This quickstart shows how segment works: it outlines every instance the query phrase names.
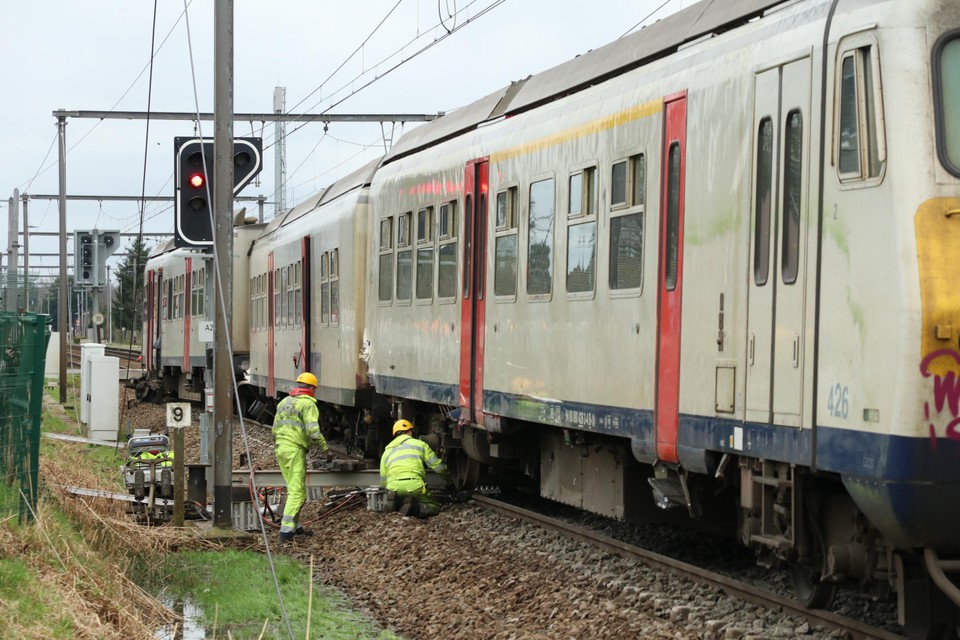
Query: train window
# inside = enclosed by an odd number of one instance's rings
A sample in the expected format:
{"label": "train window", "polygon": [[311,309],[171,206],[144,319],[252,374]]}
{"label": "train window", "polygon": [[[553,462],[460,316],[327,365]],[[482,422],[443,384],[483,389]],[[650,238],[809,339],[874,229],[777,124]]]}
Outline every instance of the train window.
{"label": "train window", "polygon": [[935,107],[938,133],[937,138],[938,152],[941,162],[950,173],[960,177],[960,41],[955,32],[951,36],[941,39],[935,47],[934,62],[934,75]]}
{"label": "train window", "polygon": [[529,208],[527,266],[527,294],[536,296],[549,295],[552,291],[552,278],[554,210],[554,178],[532,182],[529,193]]}
{"label": "train window", "polygon": [[769,266],[770,227],[773,181],[774,145],[773,123],[771,117],[765,117],[760,121],[757,139],[757,160],[755,198],[754,279],[757,286],[764,286],[768,280]]}
{"label": "train window", "polygon": [[412,294],[413,258],[411,249],[397,250],[397,284],[396,295],[397,301],[410,301]]}
{"label": "train window", "polygon": [[321,255],[320,268],[320,293],[321,315],[321,325],[325,326],[329,324],[330,310],[329,287],[329,253],[325,252]]}
{"label": "train window", "polygon": [[611,209],[644,205],[645,177],[645,154],[637,154],[628,159],[616,162],[612,165],[611,178],[611,199],[610,203]]}
{"label": "train window", "polygon": [[381,220],[380,227],[380,250],[387,250],[392,248],[392,216]]}
{"label": "train window", "polygon": [[431,300],[433,295],[434,258],[433,235],[433,207],[426,207],[417,211],[417,238],[416,271],[416,299],[421,300]]}
{"label": "train window", "polygon": [[507,233],[498,234],[495,241],[495,258],[494,291],[495,296],[515,296],[517,288],[518,235],[515,229]]}
{"label": "train window", "polygon": [[672,142],[669,148],[668,156],[666,236],[666,246],[664,283],[668,291],[673,291],[676,287],[678,277],[679,255],[680,173],[680,147],[678,142]]}
{"label": "train window", "polygon": [[434,248],[432,246],[424,248],[417,248],[416,283],[416,296],[418,300],[431,300],[433,293],[433,278]]}
{"label": "train window", "polygon": [[378,300],[382,302],[388,302],[392,300],[393,288],[393,260],[394,260],[392,240],[392,229],[393,217],[391,216],[381,220],[380,227],[380,243]]}
{"label": "train window", "polygon": [[498,192],[496,203],[496,230],[499,231],[517,228],[516,226],[517,187],[514,186]]}
{"label": "train window", "polygon": [[407,212],[398,216],[397,257],[397,274],[396,297],[398,301],[410,301],[412,296],[413,258],[412,249],[399,250],[403,247],[408,247],[412,244],[410,235],[412,212]]}
{"label": "train window", "polygon": [[639,289],[642,283],[643,227],[643,212],[611,217],[611,221],[609,286],[612,290]]}
{"label": "train window", "polygon": [[273,302],[274,310],[274,327],[280,327],[281,307],[280,280],[280,271],[278,269],[273,271],[273,290],[274,298]]}
{"label": "train window", "polygon": [[595,287],[596,273],[596,221],[587,222],[568,226],[567,249],[567,262],[566,285],[568,293],[576,293],[593,292]]}
{"label": "train window", "polygon": [[338,324],[339,318],[339,260],[338,249],[333,249],[330,253],[330,323],[335,326]]}
{"label": "train window", "polygon": [[295,311],[294,318],[295,326],[298,327],[302,326],[302,315],[303,309],[302,305],[303,301],[302,296],[302,260],[296,263],[294,269],[294,287]]}
{"label": "train window", "polygon": [[623,207],[628,205],[627,198],[627,160],[613,163],[611,174],[611,208]]}
{"label": "train window", "polygon": [[398,222],[397,247],[410,246],[410,232],[412,212],[408,212],[398,216]]}
{"label": "train window", "polygon": [[836,161],[842,182],[858,181],[876,178],[881,175],[885,162],[885,148],[881,126],[882,118],[882,106],[877,78],[879,69],[874,48],[871,44],[843,53],[839,76],[838,138],[835,142],[837,156]]}
{"label": "train window", "polygon": [[631,206],[641,206],[645,205],[645,158],[644,154],[638,154],[630,158],[631,179],[630,183],[631,201]]}
{"label": "train window", "polygon": [[468,193],[465,197],[464,255],[463,280],[462,279],[463,295],[464,300],[469,299],[472,278],[471,269],[473,226],[473,204],[472,195]]}
{"label": "train window", "polygon": [[570,175],[569,180],[568,205],[568,217],[590,216],[596,212],[596,167],[589,167]]}
{"label": "train window", "polygon": [[455,299],[456,293],[457,259],[456,222],[456,201],[441,204],[439,212],[438,228],[439,244],[437,258],[438,262],[437,295],[438,299]]}
{"label": "train window", "polygon": [[431,242],[433,238],[433,231],[432,227],[433,217],[433,207],[426,207],[418,211],[417,216],[417,243],[420,244]]}
{"label": "train window", "polygon": [[518,189],[516,185],[497,192],[496,203],[495,258],[494,271],[494,295],[499,297],[508,296],[512,298],[516,296],[517,288],[518,236],[516,209],[518,201]]}
{"label": "train window", "polygon": [[782,247],[783,258],[781,266],[783,283],[790,284],[796,282],[798,274],[801,206],[802,140],[802,117],[799,110],[792,110],[787,114],[785,130],[785,139],[783,163],[784,167],[784,183],[782,209],[783,224]]}
{"label": "train window", "polygon": [[611,178],[611,210],[630,208],[621,215],[612,215],[610,222],[610,246],[608,284],[612,291],[633,290],[639,292],[642,285],[643,234],[645,190],[645,154],[636,154],[625,160],[614,163]]}

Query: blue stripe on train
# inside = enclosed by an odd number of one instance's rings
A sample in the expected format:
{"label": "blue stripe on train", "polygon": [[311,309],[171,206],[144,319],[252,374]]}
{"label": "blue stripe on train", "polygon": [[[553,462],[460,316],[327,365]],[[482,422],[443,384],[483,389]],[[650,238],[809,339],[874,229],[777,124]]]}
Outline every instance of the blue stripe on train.
{"label": "blue stripe on train", "polygon": [[[817,469],[865,479],[884,479],[897,482],[934,482],[960,483],[960,442],[942,438],[938,441],[820,426],[816,433]],[[680,416],[678,446],[683,451],[694,452],[711,451],[744,455],[808,466],[813,462],[814,433],[811,429],[746,422],[727,418],[684,415]],[[484,411],[499,416],[629,438],[635,441],[634,451],[654,451],[653,411],[538,398],[484,390]],[[371,375],[371,382],[379,393],[447,405],[457,405],[459,386],[380,375]],[[736,449],[735,429],[742,429],[742,449]]]}

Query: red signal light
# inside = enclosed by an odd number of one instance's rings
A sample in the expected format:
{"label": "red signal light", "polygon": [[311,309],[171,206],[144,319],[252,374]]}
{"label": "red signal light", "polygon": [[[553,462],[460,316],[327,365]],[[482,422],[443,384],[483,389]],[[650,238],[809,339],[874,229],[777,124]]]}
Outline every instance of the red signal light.
{"label": "red signal light", "polygon": [[204,174],[200,173],[195,173],[190,176],[189,180],[189,184],[194,188],[198,189],[203,187],[205,183],[205,178]]}

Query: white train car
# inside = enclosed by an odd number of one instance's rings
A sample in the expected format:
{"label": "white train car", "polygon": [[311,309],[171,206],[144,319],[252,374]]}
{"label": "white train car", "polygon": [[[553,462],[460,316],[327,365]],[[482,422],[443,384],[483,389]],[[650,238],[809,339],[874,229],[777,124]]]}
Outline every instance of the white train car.
{"label": "white train car", "polygon": [[[200,340],[200,324],[215,319],[213,288],[213,254],[195,249],[175,248],[171,239],[157,248],[148,259],[145,269],[145,302],[144,343],[142,357],[147,376],[137,384],[138,398],[159,401],[166,395],[196,401],[203,400],[204,372],[212,363],[212,345]],[[248,306],[248,254],[252,241],[262,233],[264,224],[244,224],[234,227],[232,323],[232,342],[235,368],[239,372],[250,356]]]}
{"label": "white train car", "polygon": [[327,189],[273,220],[255,243],[250,254],[250,336],[252,351],[248,373],[249,383],[258,390],[261,398],[279,399],[288,393],[299,373],[311,371],[320,383],[315,397],[326,403],[349,410],[357,405],[357,394],[368,388],[364,366],[360,359],[365,281],[370,179],[378,163],[378,159],[333,184]]}
{"label": "white train car", "polygon": [[621,40],[519,83],[407,135],[385,159],[371,186],[370,265],[365,325],[370,382],[449,452],[461,445],[468,479],[478,463],[507,466],[520,461],[539,481],[543,495],[615,517],[640,518],[651,503],[731,523],[765,563],[790,563],[800,595],[812,605],[826,605],[838,580],[851,578],[880,593],[893,585],[904,622],[926,630],[956,624],[960,592],[945,576],[943,559],[960,556],[954,503],[960,489],[956,378],[960,375],[959,309],[951,251],[960,241],[960,5],[952,0],[744,0],[734,3],[700,3]]}

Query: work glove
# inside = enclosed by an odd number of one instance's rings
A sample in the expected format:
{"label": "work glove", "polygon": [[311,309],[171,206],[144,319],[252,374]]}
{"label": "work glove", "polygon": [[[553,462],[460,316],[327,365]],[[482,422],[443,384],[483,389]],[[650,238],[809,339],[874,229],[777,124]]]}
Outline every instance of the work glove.
{"label": "work glove", "polygon": [[328,450],[326,453],[326,460],[329,462],[333,460],[334,458],[334,454],[332,451]]}

